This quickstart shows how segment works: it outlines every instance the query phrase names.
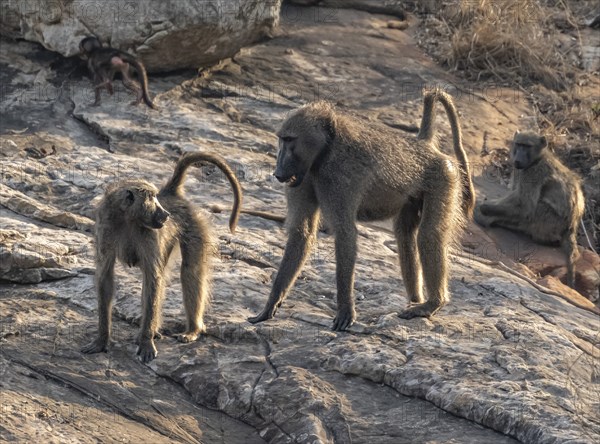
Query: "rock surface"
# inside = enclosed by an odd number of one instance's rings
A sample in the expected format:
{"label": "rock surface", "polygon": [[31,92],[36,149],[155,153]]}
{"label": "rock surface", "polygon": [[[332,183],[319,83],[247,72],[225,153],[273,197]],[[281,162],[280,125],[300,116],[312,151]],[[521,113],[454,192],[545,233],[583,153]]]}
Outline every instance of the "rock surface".
{"label": "rock surface", "polygon": [[242,47],[257,41],[269,34],[277,24],[281,0],[262,2],[251,0],[240,0],[233,2],[225,0],[198,1],[174,0],[147,0],[140,2],[101,2],[89,0],[70,0],[59,2],[48,0],[38,0],[31,2],[3,2],[0,33],[40,43],[46,48],[66,56],[78,55],[79,43],[84,36],[94,35],[115,48],[129,51],[140,56],[150,71],[171,71],[184,68],[196,69],[214,64],[237,53]]}
{"label": "rock surface", "polygon": [[[140,318],[140,270],[118,266],[113,348],[107,354],[84,356],[77,351],[96,333],[96,305],[93,278],[93,245],[88,223],[108,181],[140,176],[158,185],[167,179],[179,154],[190,149],[212,150],[226,157],[243,183],[246,207],[284,214],[283,187],[271,178],[277,142],[272,130],[298,105],[314,98],[328,98],[368,119],[393,125],[418,123],[421,109],[420,91],[423,84],[442,84],[455,95],[470,156],[478,159],[482,121],[490,130],[489,143],[504,145],[529,109],[526,100],[516,92],[500,88],[492,91],[461,83],[436,66],[416,48],[408,33],[386,27],[390,16],[326,8],[285,8],[280,37],[248,49],[200,79],[183,74],[149,79],[160,109],[132,108],[122,90],[98,108],[90,107],[89,82],[27,42],[2,42],[0,53],[1,80],[8,81],[1,104],[2,252],[26,251],[25,264],[8,268],[22,272],[17,284],[2,284],[0,349],[1,399],[0,435],[4,440],[79,442],[91,441],[368,443],[463,442],[593,443],[600,437],[600,316],[537,290],[521,279],[463,254],[452,256],[451,302],[433,319],[402,320],[395,315],[407,304],[391,235],[376,226],[360,226],[356,284],[358,322],[346,333],[329,331],[335,311],[335,273],[332,238],[323,233],[294,289],[274,320],[254,326],[246,322],[265,302],[286,241],[285,230],[277,223],[243,214],[236,234],[227,232],[228,211],[209,215],[219,236],[212,305],[207,317],[208,334],[196,343],[180,344],[167,334],[158,344],[159,356],[146,367],[135,359],[134,339]],[[225,178],[213,169],[192,170],[185,187],[189,198],[200,208],[232,203],[231,191]],[[164,306],[164,328],[175,331],[183,319],[178,272],[173,272]],[[464,241],[485,257],[500,253],[475,240],[475,228],[468,228]],[[488,170],[474,162],[478,191],[493,182]],[[56,146],[56,154],[34,159],[25,148]],[[444,149],[448,149],[450,131],[445,119],[437,120]],[[41,270],[62,270],[61,280],[50,280]],[[316,12],[328,14],[328,21],[315,20]]]}

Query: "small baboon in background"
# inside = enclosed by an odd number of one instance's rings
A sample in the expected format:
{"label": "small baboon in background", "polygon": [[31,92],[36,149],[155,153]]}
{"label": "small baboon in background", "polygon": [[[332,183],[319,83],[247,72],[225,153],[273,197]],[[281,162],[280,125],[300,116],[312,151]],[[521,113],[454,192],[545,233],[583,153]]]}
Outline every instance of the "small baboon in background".
{"label": "small baboon in background", "polygon": [[[122,76],[122,82],[125,87],[136,94],[136,99],[131,105],[139,105],[142,100],[151,108],[156,108],[149,95],[147,75],[143,63],[137,58],[123,51],[110,47],[102,47],[100,41],[95,37],[86,37],[80,43],[80,53],[88,59],[88,68],[93,79],[95,94],[95,99],[94,106],[100,105],[101,101],[101,89],[105,88],[111,96],[114,92],[112,82],[116,73],[120,72]],[[140,85],[130,76],[130,66],[134,67],[138,73]]]}
{"label": "small baboon in background", "polygon": [[[280,149],[274,174],[279,181],[287,183],[287,219],[289,236],[282,261],[266,305],[262,312],[248,321],[255,323],[272,318],[295,281],[315,239],[321,216],[335,234],[337,289],[337,315],[333,324],[334,330],[344,330],[355,321],[353,290],[357,243],[356,221],[374,221],[393,217],[404,283],[412,304],[399,315],[405,318],[434,315],[448,300],[448,248],[474,206],[474,194],[466,155],[463,148],[457,113],[450,96],[438,90],[425,94],[422,122],[417,138],[409,137],[381,125],[368,125],[362,120],[339,112],[324,102],[313,103],[301,108],[285,121],[278,133]],[[452,128],[455,159],[438,151],[433,134],[434,105],[437,99],[443,104]],[[422,279],[427,289],[428,300],[422,296]]]}
{"label": "small baboon in background", "polygon": [[209,287],[211,271],[210,260],[214,243],[208,221],[197,212],[183,194],[182,187],[188,166],[207,162],[217,165],[225,174],[234,190],[234,203],[229,225],[232,233],[236,227],[240,212],[242,193],[238,180],[226,162],[219,156],[203,153],[191,153],[183,156],[177,164],[172,177],[159,192],[155,186],[144,180],[127,180],[109,187],[97,210],[96,225],[96,284],[98,299],[99,323],[99,333],[96,339],[81,349],[85,354],[106,351],[110,339],[112,302],[115,290],[114,269],[116,258],[126,265],[140,267],[143,275],[142,300],[142,318],[137,353],[143,362],[148,362],[158,355],[153,339],[159,336],[160,311],[165,289],[167,264],[175,245],[179,244],[182,258],[181,275],[183,299],[187,322],[186,331],[177,337],[180,342],[194,341],[205,329],[203,317],[209,298]]}
{"label": "small baboon in background", "polygon": [[497,201],[480,204],[475,211],[475,221],[484,227],[497,226],[525,233],[537,242],[547,244],[560,244],[566,254],[568,271],[567,278],[568,285],[573,288],[575,281],[575,262],[579,255],[576,236],[578,226],[581,222],[584,212],[584,199],[580,177],[561,163],[559,159],[548,149],[546,137],[530,132],[516,132],[514,137],[510,154],[513,169],[512,192]]}

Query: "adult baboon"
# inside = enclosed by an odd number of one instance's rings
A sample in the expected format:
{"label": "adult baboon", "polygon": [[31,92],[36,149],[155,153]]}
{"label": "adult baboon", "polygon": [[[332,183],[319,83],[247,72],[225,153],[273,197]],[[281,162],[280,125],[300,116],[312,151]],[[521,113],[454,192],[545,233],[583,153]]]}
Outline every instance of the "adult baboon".
{"label": "adult baboon", "polygon": [[[136,94],[136,100],[131,104],[138,105],[143,99],[147,106],[154,109],[156,108],[149,95],[147,75],[143,63],[137,58],[123,51],[110,47],[102,47],[100,41],[95,37],[86,37],[81,41],[79,46],[81,55],[86,56],[88,61],[88,68],[93,78],[95,97],[94,106],[98,106],[101,102],[101,96],[100,92],[102,88],[106,88],[109,94],[113,95],[114,91],[112,86],[112,82],[116,73],[120,72],[122,76],[122,82],[125,87]],[[131,78],[129,70],[132,65],[138,73],[140,85]]]}
{"label": "adult baboon", "polygon": [[[285,121],[278,132],[280,149],[274,174],[280,182],[286,182],[289,237],[281,264],[264,310],[248,321],[255,323],[272,318],[295,281],[314,241],[321,214],[335,234],[335,244],[338,312],[333,324],[333,330],[344,330],[355,321],[353,290],[357,235],[356,221],[373,221],[393,217],[403,278],[411,304],[400,316],[408,319],[417,316],[431,316],[448,301],[448,248],[464,220],[464,214],[470,215],[475,200],[466,155],[462,146],[461,133],[457,114],[450,96],[438,89],[425,94],[422,122],[417,138],[408,137],[381,125],[368,125],[362,120],[339,112],[324,102],[313,103],[301,108]],[[433,132],[434,104],[437,99],[443,104],[452,127],[454,150],[459,162],[437,150]],[[426,302],[422,295],[422,278],[429,296]]]}
{"label": "adult baboon", "polygon": [[240,212],[242,193],[238,180],[225,161],[220,156],[204,153],[190,153],[181,157],[176,166],[172,177],[159,192],[155,186],[144,180],[129,180],[120,182],[109,187],[97,210],[96,225],[96,286],[98,294],[99,336],[81,350],[85,353],[95,353],[107,350],[111,328],[111,311],[114,292],[114,267],[116,258],[126,265],[140,267],[143,273],[141,326],[137,341],[138,346],[137,353],[144,363],[156,358],[157,352],[153,339],[159,335],[160,309],[164,295],[166,276],[165,270],[174,247],[179,244],[182,258],[181,279],[187,326],[185,332],[177,337],[180,342],[194,341],[205,330],[203,316],[209,297],[209,286],[211,270],[210,261],[214,242],[208,221],[197,213],[191,204],[183,195],[182,184],[189,166],[206,162],[214,164],[224,172],[233,188],[234,202],[229,224],[231,232],[235,230]]}
{"label": "adult baboon", "polygon": [[548,149],[546,137],[530,132],[515,132],[510,154],[513,169],[512,192],[497,201],[480,204],[475,211],[475,221],[483,226],[498,226],[525,233],[535,241],[546,244],[560,244],[567,257],[567,282],[570,287],[574,287],[575,279],[575,262],[579,255],[576,238],[577,230],[583,216],[585,204],[582,189],[581,180],[577,174],[570,170]]}

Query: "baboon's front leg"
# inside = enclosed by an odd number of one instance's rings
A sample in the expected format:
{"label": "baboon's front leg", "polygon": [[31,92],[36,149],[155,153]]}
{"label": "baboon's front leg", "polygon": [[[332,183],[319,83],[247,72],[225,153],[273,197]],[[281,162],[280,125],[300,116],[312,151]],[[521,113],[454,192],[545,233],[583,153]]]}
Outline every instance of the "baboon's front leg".
{"label": "baboon's front leg", "polygon": [[354,300],[353,296],[354,276],[357,248],[357,230],[354,220],[348,220],[340,225],[345,228],[336,231],[335,238],[336,266],[337,294],[337,314],[333,322],[333,331],[339,331],[345,330],[355,322],[356,316]]}
{"label": "baboon's front leg", "polygon": [[101,103],[101,90],[104,85],[101,79],[98,78],[94,85],[94,89],[95,99],[93,105],[94,106],[99,106]]}
{"label": "baboon's front leg", "polygon": [[105,87],[111,96],[113,92],[112,85],[112,74],[108,72],[104,69],[99,68],[98,71],[93,73],[93,82],[94,86],[95,100],[92,106],[99,106],[101,102],[101,90]]}
{"label": "baboon's front leg", "polygon": [[97,252],[97,268],[95,278],[97,292],[99,321],[98,324],[98,334],[97,338],[82,348],[81,351],[88,354],[102,352],[106,351],[109,343],[112,323],[111,315],[112,311],[112,303],[114,295],[115,286],[114,281],[114,272],[115,256],[113,251],[103,257]]}
{"label": "baboon's front leg", "polygon": [[142,318],[140,330],[138,337],[138,343],[137,354],[142,362],[146,363],[154,359],[157,355],[157,350],[154,343],[154,339],[158,332],[160,320],[160,313],[162,301],[164,294],[164,270],[154,267],[147,266],[142,269],[143,275],[142,298]]}
{"label": "baboon's front leg", "polygon": [[255,323],[267,320],[272,318],[295,282],[315,240],[320,218],[316,201],[308,198],[304,200],[299,200],[294,203],[290,202],[288,206],[288,218],[290,222],[289,235],[282,260],[271,291],[269,298],[263,311],[256,316],[248,318],[248,322]]}

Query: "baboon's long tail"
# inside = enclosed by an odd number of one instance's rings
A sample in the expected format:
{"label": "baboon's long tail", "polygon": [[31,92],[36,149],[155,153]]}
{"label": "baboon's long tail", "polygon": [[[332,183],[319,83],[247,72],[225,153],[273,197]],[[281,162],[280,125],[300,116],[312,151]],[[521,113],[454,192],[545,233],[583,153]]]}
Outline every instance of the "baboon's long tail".
{"label": "baboon's long tail", "polygon": [[153,102],[149,95],[147,74],[146,70],[144,66],[141,62],[131,55],[127,55],[126,61],[134,66],[138,73],[139,79],[141,86],[143,95],[143,99],[147,106],[153,109],[157,108]]}
{"label": "baboon's long tail", "polygon": [[241,210],[242,198],[242,190],[238,180],[234,173],[224,159],[217,155],[199,152],[193,153],[185,153],[179,160],[176,166],[172,177],[162,189],[160,194],[166,194],[177,195],[181,194],[183,182],[188,168],[193,165],[198,163],[203,164],[210,163],[215,165],[222,170],[228,179],[232,187],[234,196],[234,202],[229,223],[230,231],[234,232],[236,228]]}
{"label": "baboon's long tail", "polygon": [[435,101],[438,100],[444,106],[452,131],[454,152],[461,166],[461,174],[463,185],[463,200],[462,205],[465,215],[470,218],[472,217],[475,200],[475,193],[471,178],[468,160],[462,144],[462,134],[459,122],[458,115],[451,96],[439,89],[435,89],[424,93],[424,101],[423,114],[420,129],[417,138],[429,141],[433,139],[435,114]]}

